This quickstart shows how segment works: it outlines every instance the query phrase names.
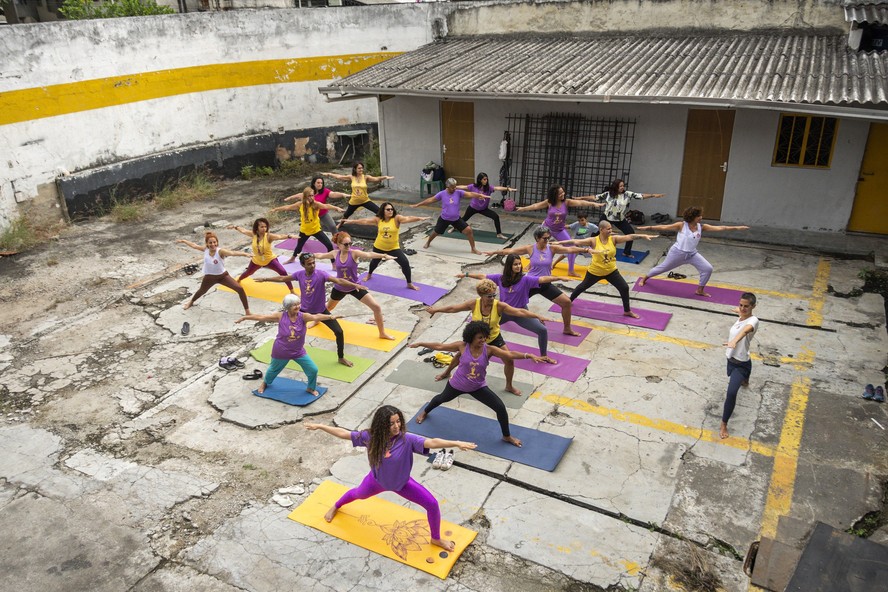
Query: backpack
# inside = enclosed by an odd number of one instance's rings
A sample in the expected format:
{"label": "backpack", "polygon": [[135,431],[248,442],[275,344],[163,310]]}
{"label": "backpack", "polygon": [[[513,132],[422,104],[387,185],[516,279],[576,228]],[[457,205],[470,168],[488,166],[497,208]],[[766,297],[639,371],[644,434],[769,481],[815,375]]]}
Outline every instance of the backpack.
{"label": "backpack", "polygon": [[630,221],[630,223],[637,225],[641,225],[645,223],[646,219],[645,214],[638,210],[631,210],[627,212],[626,219]]}

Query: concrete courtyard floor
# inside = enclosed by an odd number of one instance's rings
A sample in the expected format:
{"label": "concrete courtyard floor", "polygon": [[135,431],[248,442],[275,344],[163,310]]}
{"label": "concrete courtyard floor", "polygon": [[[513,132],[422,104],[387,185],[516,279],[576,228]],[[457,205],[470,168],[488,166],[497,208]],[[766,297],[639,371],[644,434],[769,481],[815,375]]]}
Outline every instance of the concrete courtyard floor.
{"label": "concrete courtyard floor", "polygon": [[[227,221],[245,226],[303,183],[227,181],[215,197],[131,225],[96,219],[71,226],[62,236],[18,257],[0,259],[0,412],[0,590],[133,591],[422,590],[477,591],[679,590],[668,564],[706,561],[728,592],[750,589],[741,562],[750,543],[764,536],[799,545],[819,520],[844,530],[868,512],[881,510],[888,471],[888,407],[860,399],[865,383],[883,384],[888,347],[882,296],[835,297],[863,284],[857,273],[875,266],[861,255],[886,252],[886,239],[805,233],[737,233],[705,238],[700,250],[716,268],[710,286],[750,290],[759,296],[752,380],[741,392],[726,441],[717,436],[726,383],[723,343],[735,318],[729,306],[633,292],[633,307],[673,314],[664,332],[574,318],[592,333],[579,347],[549,343],[552,351],[592,361],[575,383],[518,370],[515,378],[534,387],[523,407],[509,410],[512,423],[574,439],[556,470],[547,472],[476,452],[457,452],[455,468],[443,473],[417,457],[412,475],[440,500],[443,517],[480,533],[445,581],[291,521],[287,509],[270,500],[278,488],[304,484],[306,494],[291,496],[297,506],[322,479],[355,486],[367,471],[366,451],[302,427],[304,417],[350,429],[365,428],[377,407],[392,403],[411,417],[432,394],[385,380],[402,361],[419,359],[407,341],[458,340],[465,315],[428,315],[421,304],[377,293],[388,326],[411,334],[389,353],[348,345],[345,353],[372,359],[374,364],[352,384],[322,378],[330,393],[308,408],[292,407],[252,396],[241,374],[262,366],[247,353],[274,335],[271,325],[233,324],[242,311],[234,294],[213,290],[188,312],[180,307],[201,281],[181,271],[200,254],[172,243],[179,237],[201,243],[203,222]],[[475,280],[455,278],[459,272],[501,273],[497,258],[471,257],[466,243],[443,238],[422,250],[427,221],[402,232],[416,281],[449,289],[441,305],[473,298]],[[629,285],[662,258],[672,241],[664,237],[635,245],[652,252],[641,264],[619,265]],[[528,244],[533,217],[502,215],[506,231],[522,234],[517,243]],[[361,324],[370,318],[369,309],[347,298],[335,312]],[[584,298],[619,304],[614,288],[597,284]],[[226,354],[247,361],[246,370],[228,373],[216,364]],[[491,412],[472,400],[459,399],[448,406],[488,417]],[[244,248],[244,236],[224,229],[218,232],[224,248]],[[276,304],[251,298],[252,312],[272,312]],[[401,277],[395,263],[384,263],[378,273]],[[534,297],[530,308],[543,314],[550,302]],[[296,232],[294,220],[274,224],[279,232]],[[534,346],[535,340],[511,333],[508,341]],[[229,259],[229,270],[239,273],[247,259]],[[379,193],[403,201],[417,197],[392,191]],[[312,337],[310,344],[331,350],[332,342]],[[490,230],[490,221],[476,216],[472,225]],[[402,213],[437,214],[403,206]],[[189,336],[179,334],[185,320],[192,326]]]}

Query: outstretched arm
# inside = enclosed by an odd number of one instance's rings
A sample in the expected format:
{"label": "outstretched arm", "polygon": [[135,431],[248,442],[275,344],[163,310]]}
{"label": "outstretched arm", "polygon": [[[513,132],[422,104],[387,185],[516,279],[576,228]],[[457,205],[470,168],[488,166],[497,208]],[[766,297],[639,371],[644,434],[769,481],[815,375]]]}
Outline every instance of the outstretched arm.
{"label": "outstretched arm", "polygon": [[451,313],[469,311],[474,307],[475,302],[473,299],[462,303],[444,306],[430,306],[425,308],[425,311],[432,315],[439,313]]}
{"label": "outstretched arm", "polygon": [[263,282],[279,282],[296,281],[296,279],[293,275],[289,275],[283,276],[277,275],[279,276],[271,276],[253,277],[254,281],[262,283]]}
{"label": "outstretched arm", "polygon": [[581,278],[568,276],[569,277],[547,276],[544,276],[537,278],[540,284],[551,283],[557,281],[577,281]]}
{"label": "outstretched arm", "polygon": [[749,226],[721,226],[705,224],[702,224],[702,229],[707,232],[731,231],[732,230],[749,230]]}
{"label": "outstretched arm", "polygon": [[293,234],[278,234],[269,232],[267,235],[269,241],[275,241],[294,238]]}
{"label": "outstretched arm", "polygon": [[265,314],[251,314],[245,315],[236,320],[235,323],[240,323],[244,321],[269,322],[275,322],[280,321],[281,317],[283,313],[278,311],[277,313]]}
{"label": "outstretched arm", "polygon": [[252,257],[252,254],[239,251],[234,251],[226,249],[219,249],[219,253],[224,257],[245,257],[249,258]]}
{"label": "outstretched arm", "polygon": [[434,342],[415,342],[408,345],[411,348],[426,348],[441,351],[447,351],[457,353],[460,351],[460,346],[463,342],[457,342],[446,343]]}
{"label": "outstretched arm", "polygon": [[420,207],[426,205],[428,205],[436,201],[435,196],[431,196],[423,200],[415,205],[414,207]]}
{"label": "outstretched arm", "polygon": [[320,175],[333,178],[344,181],[351,181],[352,179],[351,175],[343,175],[335,173],[329,172],[324,172]]}
{"label": "outstretched arm", "polygon": [[399,224],[404,223],[409,223],[426,221],[431,219],[430,217],[410,216],[402,215],[398,214],[397,219]]}
{"label": "outstretched arm", "polygon": [[340,192],[331,191],[328,195],[328,199],[337,199],[350,198],[350,195]]}
{"label": "outstretched arm", "polygon": [[[589,247],[575,247],[559,245],[551,245],[552,251],[555,253],[574,253],[578,254],[580,253],[601,254],[605,252],[602,250],[596,250]],[[570,242],[569,240],[564,242]]]}
{"label": "outstretched arm", "polygon": [[451,440],[447,440],[439,438],[426,438],[424,444],[424,448],[428,449],[447,448],[458,448],[461,450],[467,450],[474,449],[478,446],[475,443]]}
{"label": "outstretched arm", "polygon": [[513,307],[500,301],[499,306],[500,314],[507,314],[514,317],[535,318],[543,322],[550,320],[527,309]]}
{"label": "outstretched arm", "polygon": [[305,428],[312,431],[319,430],[323,431],[331,435],[344,440],[351,440],[351,432],[342,428],[314,423],[304,423]]}
{"label": "outstretched arm", "polygon": [[323,322],[331,320],[335,320],[343,318],[342,315],[324,314],[307,313],[303,313],[303,317],[306,321],[311,322]]}
{"label": "outstretched arm", "polygon": [[516,211],[527,211],[538,210],[542,209],[547,208],[549,204],[547,199],[527,206],[523,206],[516,208]]}
{"label": "outstretched arm", "polygon": [[235,230],[251,238],[254,236],[251,230],[238,226],[234,225],[230,225],[225,228]]}
{"label": "outstretched arm", "polygon": [[531,359],[535,362],[547,362],[546,358],[522,352],[506,350],[493,346],[488,345],[488,349],[492,355],[496,356],[503,360]]}
{"label": "outstretched arm", "polygon": [[533,247],[533,245],[527,245],[519,247],[502,249],[492,251],[484,252],[483,255],[490,255],[503,256],[511,254],[520,255],[531,255]]}
{"label": "outstretched arm", "polygon": [[[349,224],[366,225],[375,225],[379,223],[379,219],[375,217],[364,218],[358,219],[351,219],[351,218],[347,220],[343,219],[340,222],[341,225],[344,222]],[[339,209],[340,212],[345,210]]]}
{"label": "outstretched arm", "polygon": [[392,260],[396,257],[384,253],[366,252],[355,249],[351,249],[352,256],[358,259],[364,259],[368,260],[372,259],[387,260]]}
{"label": "outstretched arm", "polygon": [[185,239],[178,239],[174,242],[178,244],[183,244],[191,248],[203,252],[205,248],[193,242],[189,241]]}
{"label": "outstretched arm", "polygon": [[455,276],[458,278],[464,278],[466,277],[480,280],[487,279],[487,274],[471,273],[460,273]]}
{"label": "outstretched arm", "polygon": [[349,288],[353,290],[359,290],[363,289],[370,290],[366,286],[360,285],[350,281],[341,278],[330,276],[328,280],[338,286]]}
{"label": "outstretched arm", "polygon": [[631,241],[635,240],[644,239],[649,241],[654,238],[656,238],[660,235],[652,234],[654,235],[648,234],[635,233],[635,234],[624,235],[616,236],[612,236],[613,242],[616,244],[620,244]]}
{"label": "outstretched arm", "polygon": [[301,193],[299,196],[300,200],[297,203],[277,207],[270,210],[268,212],[289,211],[294,211],[298,210],[301,206]]}
{"label": "outstretched arm", "polygon": [[[680,231],[683,225],[683,222],[676,222],[671,224],[659,225],[655,225],[637,226],[636,229],[641,230],[647,230],[659,232],[670,231]],[[705,225],[703,225],[705,230]]]}
{"label": "outstretched arm", "polygon": [[566,204],[571,207],[586,208],[602,208],[606,204],[593,201],[592,200],[596,196],[584,196],[580,198],[570,198],[565,200]]}
{"label": "outstretched arm", "polygon": [[514,188],[503,186],[494,186],[493,189],[495,191],[500,191],[515,192],[519,191],[515,188]]}
{"label": "outstretched arm", "polygon": [[[754,331],[754,327],[751,325],[745,325],[736,336],[732,339],[726,342],[724,345],[732,349],[736,347],[740,340],[744,338],[748,334]],[[738,312],[736,308],[734,312]]]}
{"label": "outstretched arm", "polygon": [[366,175],[365,173],[365,177],[368,181],[375,182],[380,182],[386,180],[391,180],[395,178],[394,176],[374,176]]}

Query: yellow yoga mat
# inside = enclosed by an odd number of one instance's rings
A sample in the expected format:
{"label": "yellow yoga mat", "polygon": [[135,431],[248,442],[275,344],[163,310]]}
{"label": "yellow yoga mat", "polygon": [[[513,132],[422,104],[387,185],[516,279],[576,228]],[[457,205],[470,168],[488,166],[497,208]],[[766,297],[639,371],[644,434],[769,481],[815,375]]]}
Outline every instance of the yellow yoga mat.
{"label": "yellow yoga mat", "polygon": [[[255,282],[251,276],[241,281],[241,285],[248,297],[257,298],[277,303],[281,303],[284,297],[291,292],[285,283],[273,282]],[[234,291],[220,284],[219,289],[226,291],[232,292]],[[296,293],[298,294],[299,290],[296,282],[293,282]]]}
{"label": "yellow yoga mat", "polygon": [[[574,271],[575,275],[571,277],[568,273],[568,265],[566,260],[561,261],[553,267],[551,275],[559,277],[572,278],[584,278],[588,264],[588,259],[586,259],[583,263],[580,259],[576,262]],[[525,272],[529,267],[529,258],[525,256],[522,256],[522,260]],[[607,280],[600,280],[598,284],[608,284]]]}
{"label": "yellow yoga mat", "polygon": [[[348,321],[343,319],[338,320],[343,330],[345,343],[368,348],[385,352],[390,352],[407,337],[408,333],[391,329],[386,329],[387,334],[395,338],[394,340],[380,339],[377,327],[373,325]],[[334,341],[334,334],[326,325],[318,324],[307,332],[308,335]]]}
{"label": "yellow yoga mat", "polygon": [[349,488],[331,481],[324,481],[307,499],[289,514],[290,519],[321,531],[340,539],[441,578],[446,579],[457,559],[477,535],[475,531],[441,520],[441,539],[454,541],[455,549],[452,553],[431,544],[426,514],[376,497],[356,501],[341,508],[330,524],[325,521],[324,516],[329,509]]}

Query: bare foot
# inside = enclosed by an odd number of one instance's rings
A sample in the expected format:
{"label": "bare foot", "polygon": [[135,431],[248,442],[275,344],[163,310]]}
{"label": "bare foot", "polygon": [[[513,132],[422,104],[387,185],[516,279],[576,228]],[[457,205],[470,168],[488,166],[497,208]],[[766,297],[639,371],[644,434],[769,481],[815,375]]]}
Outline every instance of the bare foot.
{"label": "bare foot", "polygon": [[719,433],[721,439],[727,439],[729,436],[727,428],[727,424],[725,422],[721,422],[720,426]]}
{"label": "bare foot", "polygon": [[705,292],[701,287],[700,289],[696,290],[695,293],[697,295],[707,297],[711,297],[711,295],[710,294]]}
{"label": "bare foot", "polygon": [[747,381],[743,381],[741,384],[741,387],[748,387],[749,385],[748,379]]}
{"label": "bare foot", "polygon": [[338,360],[339,364],[341,364],[347,367],[353,367],[353,363],[349,360],[343,357]]}
{"label": "bare foot", "polygon": [[628,311],[623,313],[623,316],[625,316],[633,318],[640,318],[639,315],[631,311]]}
{"label": "bare foot", "polygon": [[422,248],[424,249],[428,249],[430,245],[430,242],[426,242],[423,246]]}
{"label": "bare foot", "polygon": [[502,440],[513,445],[517,447],[522,447],[522,444],[520,440],[512,436],[507,436],[509,437],[503,437]]}
{"label": "bare foot", "polygon": [[264,392],[267,387],[267,385],[264,380],[256,391],[260,394],[264,393]]}
{"label": "bare foot", "polygon": [[441,373],[443,374],[436,375],[435,378],[436,381],[440,381],[445,380],[449,378],[449,373]]}
{"label": "bare foot", "polygon": [[417,291],[420,289],[417,287],[412,283],[408,283],[407,286],[408,289]]}
{"label": "bare foot", "polygon": [[295,257],[292,257],[292,256],[284,262],[284,266],[285,265],[291,264],[295,262]]}
{"label": "bare foot", "polygon": [[430,539],[430,543],[435,546],[437,546],[451,552],[455,550],[455,543],[452,541],[446,541],[439,539]]}
{"label": "bare foot", "polygon": [[375,325],[377,324],[375,320],[376,319],[370,319],[366,321],[366,324],[371,325]]}
{"label": "bare foot", "polygon": [[324,516],[325,521],[329,523],[330,522],[332,521],[338,511],[338,509],[334,504],[328,511]]}
{"label": "bare foot", "polygon": [[390,340],[394,340],[395,338],[384,333],[380,333],[379,338],[382,339]]}
{"label": "bare foot", "polygon": [[365,283],[366,281],[370,281],[372,278],[372,273],[368,273],[365,277],[364,279]]}
{"label": "bare foot", "polygon": [[423,410],[417,415],[416,422],[418,424],[420,424],[424,422],[427,416],[425,411]]}
{"label": "bare foot", "polygon": [[243,314],[248,315],[252,314],[249,309],[245,309],[245,313]]}
{"label": "bare foot", "polygon": [[307,392],[313,396],[316,397],[320,396],[320,392],[316,390],[308,389],[306,389]]}
{"label": "bare foot", "polygon": [[192,300],[191,302],[190,300],[182,304],[183,308],[183,310],[187,310],[193,306]]}
{"label": "bare foot", "polygon": [[623,256],[629,259],[635,259],[635,256],[631,254],[628,254],[624,253]]}
{"label": "bare foot", "polygon": [[495,236],[500,239],[505,239],[507,238],[504,234],[500,233],[499,233]]}
{"label": "bare foot", "polygon": [[521,396],[521,391],[511,385],[507,385],[505,390],[510,393],[517,396]]}
{"label": "bare foot", "polygon": [[645,276],[639,280],[639,284],[640,286],[644,286],[649,277]]}
{"label": "bare foot", "polygon": [[563,334],[573,336],[578,336],[581,334],[571,329],[573,328],[567,328],[563,330]]}
{"label": "bare foot", "polygon": [[310,321],[310,322],[306,324],[306,329],[310,329],[318,325],[320,323],[317,321]]}
{"label": "bare foot", "polygon": [[474,254],[478,255],[482,255],[482,253],[476,249],[473,249],[471,252]]}
{"label": "bare foot", "polygon": [[548,356],[543,356],[543,358],[544,362],[550,364],[554,364],[552,365],[559,363],[554,359]]}

